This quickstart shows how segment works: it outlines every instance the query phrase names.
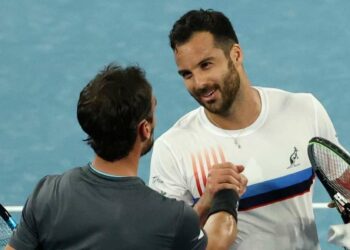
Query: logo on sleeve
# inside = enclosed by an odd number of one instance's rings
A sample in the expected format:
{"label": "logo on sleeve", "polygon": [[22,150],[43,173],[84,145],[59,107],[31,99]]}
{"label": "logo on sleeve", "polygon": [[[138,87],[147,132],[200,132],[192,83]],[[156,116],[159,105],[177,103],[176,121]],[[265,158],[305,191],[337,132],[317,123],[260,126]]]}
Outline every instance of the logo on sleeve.
{"label": "logo on sleeve", "polygon": [[160,183],[158,184],[162,184],[165,182],[158,176],[153,176],[152,178],[152,182],[153,184]]}
{"label": "logo on sleeve", "polygon": [[204,235],[203,231],[202,230],[201,228],[200,230],[200,234],[198,235],[198,239],[201,239]]}

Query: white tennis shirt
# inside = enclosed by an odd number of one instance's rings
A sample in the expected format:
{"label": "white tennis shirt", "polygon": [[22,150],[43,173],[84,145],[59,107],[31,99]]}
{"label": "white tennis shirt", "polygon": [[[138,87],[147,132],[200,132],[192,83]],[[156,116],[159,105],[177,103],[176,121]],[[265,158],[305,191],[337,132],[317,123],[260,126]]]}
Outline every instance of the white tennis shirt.
{"label": "white tennis shirt", "polygon": [[310,94],[304,93],[291,93],[277,89],[257,87],[262,100],[262,110],[256,121],[248,127],[240,130],[223,130],[210,123],[205,114],[202,106],[185,115],[174,124],[170,129],[156,140],[153,150],[149,183],[151,187],[166,196],[186,201],[190,205],[194,204],[204,191],[209,167],[213,164],[228,161],[245,166],[244,174],[248,179],[248,185],[246,193],[241,197],[238,215],[238,233],[236,241],[231,249],[249,250],[254,249],[264,250],[283,249],[319,249],[319,245],[312,205],[312,198],[314,177],[307,153],[308,141],[315,136],[323,137],[337,143],[336,133],[328,114],[318,100]]}

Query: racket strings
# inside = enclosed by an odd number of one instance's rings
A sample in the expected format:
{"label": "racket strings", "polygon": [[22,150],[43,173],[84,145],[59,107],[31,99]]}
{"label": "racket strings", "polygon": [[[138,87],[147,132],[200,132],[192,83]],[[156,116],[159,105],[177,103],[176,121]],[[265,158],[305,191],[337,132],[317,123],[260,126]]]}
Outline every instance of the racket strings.
{"label": "racket strings", "polygon": [[6,246],[12,234],[12,230],[8,227],[7,223],[0,217],[0,246]]}
{"label": "racket strings", "polygon": [[320,171],[322,171],[324,175],[328,178],[329,185],[333,187],[338,192],[342,193],[347,199],[350,199],[350,173],[349,164],[337,154],[328,148],[317,143],[314,147],[314,152],[315,156],[316,164]]}

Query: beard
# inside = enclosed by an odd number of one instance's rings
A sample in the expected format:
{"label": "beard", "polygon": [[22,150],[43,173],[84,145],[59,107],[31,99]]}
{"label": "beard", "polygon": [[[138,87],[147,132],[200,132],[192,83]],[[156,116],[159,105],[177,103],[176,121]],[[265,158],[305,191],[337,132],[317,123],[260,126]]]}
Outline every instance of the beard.
{"label": "beard", "polygon": [[154,128],[152,128],[151,135],[150,137],[145,144],[145,145],[142,150],[141,155],[142,156],[146,154],[152,149],[154,142]]}
{"label": "beard", "polygon": [[228,60],[228,69],[227,73],[223,76],[221,85],[217,83],[214,84],[210,87],[214,90],[219,91],[221,95],[221,99],[217,99],[210,102],[202,102],[200,96],[204,93],[208,91],[208,86],[201,89],[195,90],[191,95],[195,98],[198,103],[210,112],[215,114],[222,115],[226,115],[229,111],[236,98],[238,92],[240,87],[240,79],[237,71],[233,64],[233,63],[230,57]]}

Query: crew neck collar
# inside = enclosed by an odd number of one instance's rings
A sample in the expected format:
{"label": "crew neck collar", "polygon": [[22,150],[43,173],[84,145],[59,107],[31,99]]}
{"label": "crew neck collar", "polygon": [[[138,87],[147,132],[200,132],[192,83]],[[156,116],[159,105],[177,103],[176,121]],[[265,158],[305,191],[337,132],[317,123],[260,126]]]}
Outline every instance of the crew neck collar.
{"label": "crew neck collar", "polygon": [[258,92],[260,97],[261,103],[261,109],[260,113],[255,121],[250,125],[244,128],[236,130],[228,130],[220,128],[216,126],[211,122],[210,121],[207,116],[206,116],[204,107],[200,107],[199,109],[200,119],[203,124],[204,128],[205,127],[212,132],[221,136],[228,137],[239,137],[248,135],[254,132],[262,126],[265,122],[267,117],[268,111],[268,104],[266,94],[263,89],[258,87],[254,87]]}
{"label": "crew neck collar", "polygon": [[131,176],[122,176],[110,174],[103,172],[97,169],[96,168],[91,161],[90,163],[89,161],[88,166],[90,171],[99,176],[106,177],[110,179],[117,179],[122,178],[129,177]]}

